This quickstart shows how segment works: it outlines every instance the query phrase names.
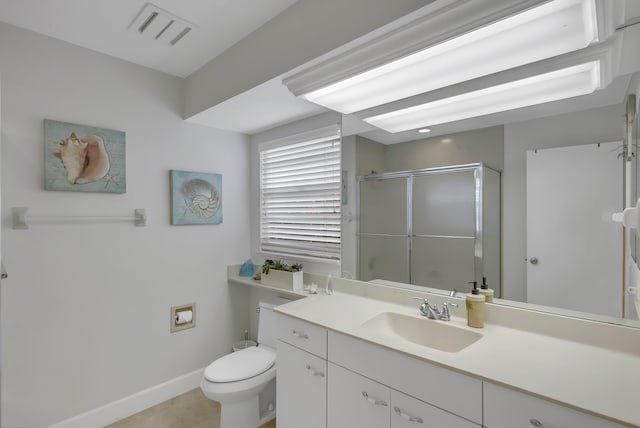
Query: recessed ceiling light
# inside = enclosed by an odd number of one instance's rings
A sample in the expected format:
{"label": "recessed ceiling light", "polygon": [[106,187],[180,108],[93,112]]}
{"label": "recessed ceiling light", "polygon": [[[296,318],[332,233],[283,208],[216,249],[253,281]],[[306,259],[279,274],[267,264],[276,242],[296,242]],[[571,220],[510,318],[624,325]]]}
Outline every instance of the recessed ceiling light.
{"label": "recessed ceiling light", "polygon": [[418,130],[419,133],[429,133],[431,130],[428,128],[423,128]]}

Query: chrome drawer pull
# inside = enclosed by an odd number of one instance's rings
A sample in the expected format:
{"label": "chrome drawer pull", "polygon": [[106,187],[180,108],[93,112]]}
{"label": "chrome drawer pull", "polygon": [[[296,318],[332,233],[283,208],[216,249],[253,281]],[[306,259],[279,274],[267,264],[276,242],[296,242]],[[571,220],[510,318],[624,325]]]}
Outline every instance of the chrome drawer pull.
{"label": "chrome drawer pull", "polygon": [[386,406],[388,405],[386,401],[374,398],[369,396],[367,392],[363,391],[362,394],[363,397],[370,403],[377,406]]}
{"label": "chrome drawer pull", "polygon": [[395,406],[394,410],[397,415],[410,422],[423,423],[424,423],[423,419],[419,417],[413,417],[401,411],[399,407]]}
{"label": "chrome drawer pull", "polygon": [[306,369],[308,373],[314,376],[324,377],[325,376],[323,372],[317,371],[310,366],[311,365],[306,365]]}
{"label": "chrome drawer pull", "polygon": [[537,428],[544,428],[542,423],[538,420],[533,418],[529,420],[529,421],[531,425]]}
{"label": "chrome drawer pull", "polygon": [[292,334],[298,338],[303,339],[307,339],[310,337],[305,333],[303,333],[296,330],[292,330]]}

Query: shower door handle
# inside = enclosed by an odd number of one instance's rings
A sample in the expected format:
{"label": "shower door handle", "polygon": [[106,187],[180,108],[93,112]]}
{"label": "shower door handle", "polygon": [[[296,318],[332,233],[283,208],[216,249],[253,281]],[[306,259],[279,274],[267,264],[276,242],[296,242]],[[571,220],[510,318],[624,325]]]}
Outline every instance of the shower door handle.
{"label": "shower door handle", "polygon": [[539,261],[536,257],[533,257],[529,259],[529,262],[533,265],[537,265]]}

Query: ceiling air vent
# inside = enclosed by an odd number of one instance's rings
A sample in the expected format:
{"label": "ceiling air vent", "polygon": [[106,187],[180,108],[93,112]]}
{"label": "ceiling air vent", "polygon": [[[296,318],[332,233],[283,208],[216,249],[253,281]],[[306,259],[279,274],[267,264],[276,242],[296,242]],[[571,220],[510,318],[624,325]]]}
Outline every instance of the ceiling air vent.
{"label": "ceiling air vent", "polygon": [[146,3],[141,11],[128,27],[128,29],[146,37],[169,45],[174,46],[196,27],[187,21],[178,17],[173,14],[150,3]]}

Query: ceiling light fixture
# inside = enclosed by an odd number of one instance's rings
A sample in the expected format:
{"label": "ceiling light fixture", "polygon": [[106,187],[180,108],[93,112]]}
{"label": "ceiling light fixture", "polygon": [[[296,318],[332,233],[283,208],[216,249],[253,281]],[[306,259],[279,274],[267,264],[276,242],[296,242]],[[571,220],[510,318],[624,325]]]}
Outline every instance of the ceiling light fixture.
{"label": "ceiling light fixture", "polygon": [[365,122],[390,132],[401,132],[425,126],[431,126],[549,102],[592,93],[601,86],[601,61],[597,60],[509,82],[414,106],[364,118]]}
{"label": "ceiling light fixture", "polygon": [[[520,10],[514,10],[513,2],[508,10],[495,10],[496,2],[477,1],[457,4],[446,10],[433,12],[414,25],[422,28],[423,37],[430,37],[429,41],[417,42],[413,45],[431,44],[391,61],[392,53],[386,53],[387,61],[346,77],[346,70],[362,68],[363,54],[357,54],[357,48],[338,57],[334,62],[320,64],[283,80],[291,92],[312,102],[346,114],[351,113],[530,63],[581,49],[600,40],[596,10],[604,9],[598,0],[555,0],[547,2],[519,1]],[[474,8],[467,12],[485,13],[493,6],[492,20],[479,27],[469,28],[481,18],[467,19],[467,24],[458,29],[459,34],[452,35],[450,29],[451,20],[464,15],[466,8]],[[376,42],[383,45],[384,41],[375,40],[358,48],[370,53]],[[416,31],[409,26],[407,30],[415,39]],[[603,25],[603,32],[610,33],[610,28]],[[442,27],[446,19],[449,25],[448,30]],[[326,83],[332,76],[336,78],[334,82]],[[349,55],[353,57],[354,64],[350,64]],[[426,26],[433,20],[433,26]],[[434,31],[442,32],[434,36]],[[390,39],[398,34],[391,34]],[[509,7],[502,3],[503,8]]]}
{"label": "ceiling light fixture", "polygon": [[417,130],[419,131],[417,132],[422,133],[429,133],[431,130],[428,128],[422,128]]}

